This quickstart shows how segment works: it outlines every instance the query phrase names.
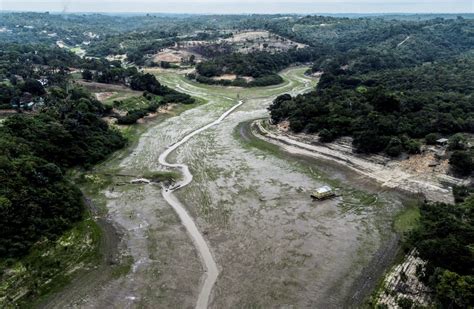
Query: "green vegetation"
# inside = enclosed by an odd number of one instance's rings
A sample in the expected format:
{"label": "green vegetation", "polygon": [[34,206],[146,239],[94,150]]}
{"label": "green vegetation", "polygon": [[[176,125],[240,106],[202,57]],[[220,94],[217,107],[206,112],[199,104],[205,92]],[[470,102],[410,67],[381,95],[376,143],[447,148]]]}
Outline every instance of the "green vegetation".
{"label": "green vegetation", "polygon": [[460,203],[455,205],[439,203],[426,203],[420,207],[420,215],[418,227],[410,234],[411,244],[417,248],[419,256],[427,262],[426,268],[420,275],[421,279],[434,291],[436,301],[442,308],[467,308],[474,303],[474,258],[473,254],[474,226],[474,196],[470,196]]}
{"label": "green vegetation", "polygon": [[33,246],[28,254],[20,259],[5,259],[0,262],[0,303],[6,308],[26,307],[33,303],[38,303],[42,296],[60,289],[66,285],[76,273],[78,264],[84,267],[94,265],[100,259],[99,244],[101,233],[99,228],[88,215],[86,219],[76,224],[57,239],[44,239]]}
{"label": "green vegetation", "polygon": [[[322,142],[329,142],[341,136],[353,136],[353,144],[357,151],[368,153],[384,152],[390,156],[396,157],[403,152],[418,153],[421,146],[417,140],[426,137],[428,144],[434,144],[437,136],[448,136],[460,132],[473,132],[474,107],[471,94],[474,89],[470,82],[474,77],[474,57],[471,51],[474,43],[467,34],[474,29],[474,21],[461,19],[447,20],[438,19],[419,22],[368,20],[361,21],[345,20],[341,24],[347,23],[351,30],[330,40],[327,47],[333,50],[328,54],[322,53],[316,61],[312,71],[324,71],[316,91],[293,98],[286,96],[279,97],[270,108],[272,119],[276,123],[288,118],[292,130],[296,132],[320,133]],[[464,175],[469,175],[472,169],[466,160],[466,153],[456,155],[452,161],[455,172],[460,172],[460,168],[456,168],[456,161],[465,166]],[[451,141],[449,149],[459,148],[463,141]],[[310,40],[311,34],[303,33],[309,37],[303,41],[313,46],[320,44]],[[306,18],[307,23],[320,22],[320,18]],[[370,27],[359,28],[358,23],[367,23]],[[409,36],[403,45],[396,45]],[[450,44],[450,49],[445,48],[445,44]],[[343,26],[333,25],[338,28]]]}
{"label": "green vegetation", "polygon": [[[142,95],[143,96],[133,96],[126,98],[122,100],[113,100],[112,105],[115,108],[119,110],[125,111],[129,111],[133,110],[146,108],[150,105],[150,101],[147,97]],[[159,96],[154,96],[151,100],[154,102],[159,103],[161,99]]]}
{"label": "green vegetation", "polygon": [[172,171],[158,171],[156,172],[149,172],[144,174],[143,177],[152,181],[157,182],[174,182],[180,179],[182,175],[178,172]]}
{"label": "green vegetation", "polygon": [[[78,270],[96,263],[98,258],[100,231],[85,209],[82,193],[67,174],[71,168],[87,168],[103,160],[116,150],[123,147],[126,141],[118,131],[109,127],[101,118],[110,111],[83,89],[68,84],[67,66],[75,64],[81,65],[82,61],[68,52],[55,48],[12,44],[0,53],[0,79],[9,80],[0,87],[0,96],[9,109],[13,107],[20,112],[4,119],[0,128],[0,227],[2,231],[0,238],[0,302],[7,307],[30,306],[32,302],[41,300],[42,296],[63,287]],[[28,113],[21,113],[25,110],[34,110]]]}
{"label": "green vegetation", "polygon": [[137,120],[146,116],[150,113],[155,112],[159,106],[169,103],[176,103],[191,104],[195,102],[193,98],[186,94],[180,93],[166,86],[160,84],[152,74],[146,73],[145,74],[138,72],[136,68],[125,68],[121,67],[120,63],[115,63],[115,67],[111,69],[108,68],[102,71],[96,71],[94,75],[88,71],[83,72],[84,77],[91,78],[97,82],[106,83],[121,83],[125,85],[129,84],[131,89],[137,91],[143,91],[143,97],[132,96],[122,101],[114,100],[113,106],[121,110],[127,110],[127,115],[117,117],[118,124],[125,125],[135,124]]}
{"label": "green vegetation", "polygon": [[0,179],[1,183],[0,196],[1,227],[4,232],[0,238],[0,256],[12,257],[25,255],[34,243],[43,237],[54,239],[82,218],[84,208],[81,199],[81,193],[64,175],[64,168],[79,166],[89,166],[103,159],[109,154],[125,145],[125,141],[117,131],[111,129],[99,117],[104,110],[101,104],[86,96],[83,92],[72,89],[69,96],[60,97],[51,95],[47,98],[51,105],[35,116],[23,115],[14,115],[4,121],[0,130],[0,157],[2,163],[0,167]]}
{"label": "green vegetation", "polygon": [[188,104],[194,103],[194,99],[186,94],[180,93],[166,86],[159,83],[154,75],[147,73],[143,74],[139,73],[131,76],[131,80],[130,85],[133,90],[145,91],[155,95],[161,96],[163,97],[162,102],[164,103],[175,102],[179,102],[183,103]]}
{"label": "green vegetation", "polygon": [[[474,59],[467,59],[452,63],[435,64],[413,69],[401,69],[395,73],[406,72],[405,79],[411,75],[410,71],[415,70],[417,82],[413,83],[409,89],[405,89],[394,80],[384,81],[389,75],[393,77],[394,71],[383,71],[376,77],[373,73],[365,82],[375,84],[365,93],[359,93],[349,86],[343,84],[347,82],[364,83],[362,79],[356,80],[344,71],[336,77],[327,73],[323,75],[316,92],[294,98],[280,97],[270,108],[274,123],[289,118],[293,130],[298,132],[304,130],[311,133],[326,130],[323,136],[326,141],[345,135],[354,136],[354,145],[358,151],[369,153],[383,151],[396,156],[400,150],[413,152],[417,148],[412,139],[425,137],[429,134],[451,134],[462,131],[471,132],[471,124],[474,114],[468,92],[458,90],[459,85],[468,80],[474,63]],[[445,81],[436,82],[431,80],[433,75],[441,70],[449,71],[449,65],[453,68],[462,67],[452,79],[452,84]],[[400,145],[399,149],[391,152],[396,142]],[[429,135],[429,142],[433,143],[434,135]],[[431,88],[426,88],[425,83],[431,83]],[[441,89],[437,91],[433,90],[439,85]]]}
{"label": "green vegetation", "polygon": [[456,173],[463,176],[467,176],[471,175],[474,170],[474,163],[473,158],[474,156],[472,152],[462,151],[454,151],[449,160],[449,162],[453,169]]}
{"label": "green vegetation", "polygon": [[453,193],[454,199],[456,203],[460,203],[464,202],[466,198],[468,198],[473,192],[474,194],[474,189],[473,187],[461,186],[454,186],[453,189]]}
{"label": "green vegetation", "polygon": [[[283,79],[276,73],[294,63],[303,63],[311,61],[316,57],[316,51],[309,49],[293,49],[285,52],[274,54],[267,52],[258,52],[247,54],[241,54],[237,53],[217,57],[209,61],[200,63],[195,67],[198,75],[194,74],[187,75],[190,79],[195,79],[199,82],[209,84],[217,84],[226,86],[259,87],[273,85],[282,83]],[[253,77],[255,79],[249,82],[242,78],[238,78],[234,81],[226,80],[217,80],[210,78],[224,74],[234,74],[241,76]]]}
{"label": "green vegetation", "polygon": [[420,217],[420,211],[419,206],[416,202],[411,205],[407,205],[406,208],[397,215],[394,222],[394,230],[400,234],[405,234],[417,227],[418,221]]}

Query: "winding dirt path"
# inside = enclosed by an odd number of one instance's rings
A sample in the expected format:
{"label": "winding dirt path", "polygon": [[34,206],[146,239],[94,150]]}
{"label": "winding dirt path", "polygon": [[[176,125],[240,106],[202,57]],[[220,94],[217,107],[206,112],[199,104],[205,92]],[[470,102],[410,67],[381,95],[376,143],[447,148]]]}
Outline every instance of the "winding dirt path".
{"label": "winding dirt path", "polygon": [[187,135],[178,142],[171,146],[159,156],[159,163],[168,167],[180,169],[183,176],[182,180],[176,183],[173,187],[163,188],[162,194],[165,199],[173,208],[178,215],[182,223],[193,240],[194,244],[200,255],[206,269],[205,278],[196,304],[196,308],[207,308],[212,289],[217,279],[219,272],[217,264],[214,259],[208,244],[199,230],[193,219],[186,210],[184,206],[173,193],[174,191],[184,187],[190,183],[193,177],[189,170],[188,166],[184,164],[173,164],[167,162],[167,157],[174,151],[193,137],[198,134],[218,124],[226,118],[231,113],[244,103],[240,101],[224,113],[215,121],[196,130]]}

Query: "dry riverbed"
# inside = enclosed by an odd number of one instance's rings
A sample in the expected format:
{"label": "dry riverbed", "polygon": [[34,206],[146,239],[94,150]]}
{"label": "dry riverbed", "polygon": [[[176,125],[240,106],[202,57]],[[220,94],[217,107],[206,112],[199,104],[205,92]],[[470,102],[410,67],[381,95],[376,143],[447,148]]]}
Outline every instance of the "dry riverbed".
{"label": "dry riverbed", "polygon": [[[404,197],[395,191],[382,188],[368,179],[323,162],[289,155],[272,145],[253,138],[243,124],[268,115],[267,108],[275,96],[285,93],[297,94],[310,90],[317,81],[303,75],[305,68],[293,68],[281,73],[286,82],[281,85],[257,89],[200,85],[185,79],[181,74],[170,71],[157,76],[163,84],[203,99],[208,103],[153,124],[141,136],[137,144],[127,156],[99,167],[98,171],[139,176],[151,172],[172,170],[159,164],[159,156],[169,147],[193,131],[214,121],[241,98],[245,103],[217,125],[195,136],[169,155],[167,162],[187,164],[194,179],[189,185],[174,193],[187,210],[206,239],[220,272],[210,298],[210,308],[255,307],[335,308],[359,304],[375,285],[378,276],[385,270],[397,248],[397,236],[392,227],[394,218],[403,208]],[[89,308],[191,308],[195,306],[203,282],[205,269],[192,241],[171,206],[163,198],[160,184],[125,184],[122,178],[112,175],[109,183],[93,200],[103,205],[107,220],[114,223],[123,233],[120,245],[120,261],[130,261],[130,267],[107,282],[101,282],[84,292],[78,291],[56,307],[71,306]],[[338,198],[320,202],[313,202],[308,194],[315,188],[326,183],[337,189]]]}

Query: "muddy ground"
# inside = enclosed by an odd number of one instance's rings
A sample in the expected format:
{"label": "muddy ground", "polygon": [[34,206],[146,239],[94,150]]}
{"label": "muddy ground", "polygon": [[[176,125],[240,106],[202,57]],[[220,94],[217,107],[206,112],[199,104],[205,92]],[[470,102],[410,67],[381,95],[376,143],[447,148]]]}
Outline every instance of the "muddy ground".
{"label": "muddy ground", "polygon": [[[393,243],[395,235],[391,231],[391,221],[394,215],[402,206],[398,194],[387,191],[380,191],[376,185],[362,180],[364,186],[353,186],[352,182],[362,181],[359,177],[339,171],[335,173],[324,173],[318,169],[320,162],[296,160],[283,154],[275,156],[271,152],[249,147],[237,139],[228,139],[241,121],[261,116],[265,111],[255,112],[262,102],[251,102],[228,118],[225,124],[191,141],[177,153],[177,162],[187,161],[195,177],[189,188],[184,189],[179,196],[198,219],[199,224],[206,233],[222,271],[215,289],[212,308],[255,307],[338,308],[345,305],[360,303],[375,285],[377,278],[388,264],[397,248]],[[338,188],[340,197],[322,202],[315,202],[309,197],[311,190],[325,184]],[[358,278],[372,275],[369,282]],[[389,249],[388,257],[379,254]],[[370,263],[382,265],[369,268]],[[378,254],[380,258],[372,259]],[[332,171],[325,167],[326,172]]]}
{"label": "muddy ground", "polygon": [[[144,172],[163,170],[157,159],[166,148],[193,130],[213,121],[240,98],[245,100],[244,104],[219,125],[196,136],[176,151],[168,161],[188,164],[194,177],[190,185],[175,193],[195,219],[199,228],[207,239],[220,270],[211,300],[211,308],[250,307],[335,308],[357,305],[369,291],[389,260],[382,254],[386,248],[397,248],[395,234],[392,230],[393,216],[403,208],[402,198],[398,193],[381,189],[363,178],[319,161],[298,159],[254,139],[242,127],[242,123],[267,116],[266,108],[275,96],[287,92],[294,94],[310,90],[316,81],[303,76],[304,68],[294,68],[282,73],[286,83],[279,86],[256,89],[225,88],[201,85],[188,81],[177,72],[158,75],[161,82],[176,89],[206,99],[209,103],[157,123],[144,133],[131,153],[122,160],[104,167],[117,173],[141,176]],[[203,267],[191,241],[172,209],[162,198],[160,185],[126,185],[116,176],[113,182],[102,194],[107,210],[107,219],[122,230],[120,260],[130,259],[130,268],[106,282],[92,283],[93,289],[79,289],[57,307],[109,308],[193,308],[202,283]],[[313,189],[326,183],[337,189],[338,198],[319,202],[313,201],[309,196]],[[367,276],[376,276],[367,282]]]}

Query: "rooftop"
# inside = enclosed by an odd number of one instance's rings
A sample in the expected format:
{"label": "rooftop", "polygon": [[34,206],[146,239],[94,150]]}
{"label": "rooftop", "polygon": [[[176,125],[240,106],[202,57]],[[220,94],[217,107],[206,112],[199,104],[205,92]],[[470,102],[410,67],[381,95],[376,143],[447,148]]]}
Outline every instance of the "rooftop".
{"label": "rooftop", "polygon": [[330,192],[333,190],[328,186],[323,186],[319,188],[315,191],[320,194]]}

